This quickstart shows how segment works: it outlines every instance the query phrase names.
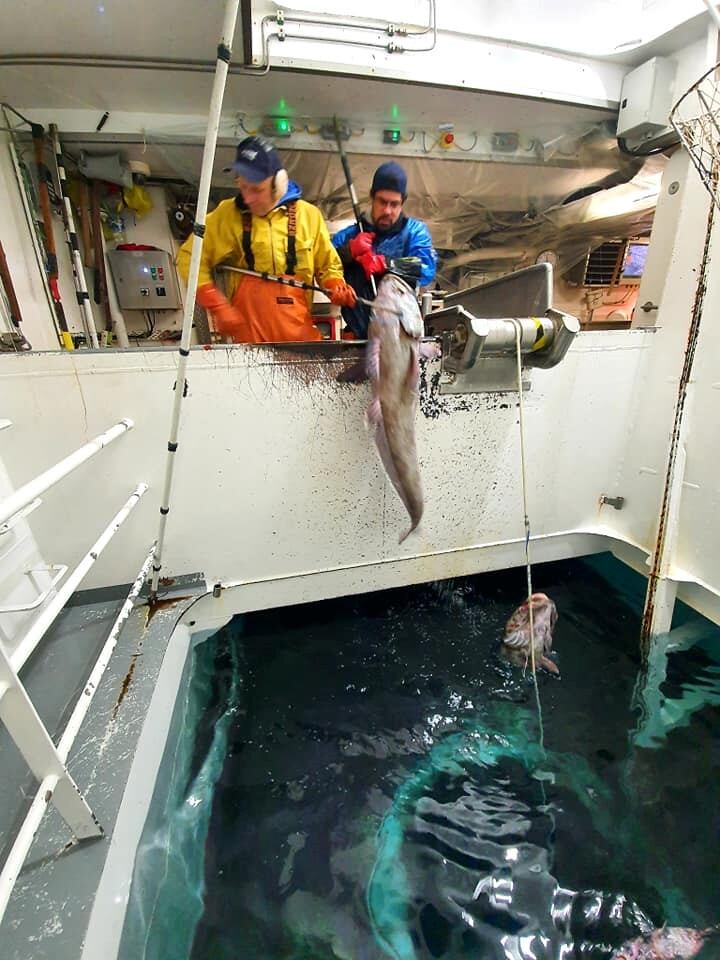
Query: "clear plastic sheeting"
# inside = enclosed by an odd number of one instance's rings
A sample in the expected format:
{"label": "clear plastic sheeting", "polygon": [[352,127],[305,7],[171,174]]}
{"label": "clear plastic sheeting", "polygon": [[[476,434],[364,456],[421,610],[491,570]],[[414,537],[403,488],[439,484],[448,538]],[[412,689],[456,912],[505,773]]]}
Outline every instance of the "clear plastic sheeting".
{"label": "clear plastic sheeting", "polygon": [[[646,158],[624,155],[603,123],[558,133],[557,125],[537,128],[521,137],[516,151],[459,155],[435,149],[432,135],[417,131],[413,138],[428,155],[395,156],[408,173],[407,214],[426,221],[440,256],[438,281],[450,291],[532,264],[544,250],[552,250],[558,261],[555,273],[562,276],[604,241],[649,234],[666,157],[662,154]],[[288,149],[281,139],[276,144],[291,178],[300,184],[305,198],[321,207],[332,232],[353,221],[353,213],[339,155],[331,143],[324,149]],[[128,157],[139,155],[176,195],[191,196],[199,169],[201,144],[190,124],[184,134],[180,125],[173,133],[145,131],[143,144],[127,144],[124,150]],[[232,174],[226,171],[233,159],[235,138],[226,128],[215,158],[210,208],[221,199],[234,193]],[[348,156],[355,186],[363,210],[369,207],[369,189],[375,169],[389,154],[353,152],[352,137]]]}
{"label": "clear plastic sheeting", "polygon": [[[461,160],[442,157],[396,157],[408,172],[407,214],[426,221],[440,256],[439,283],[450,290],[464,286],[476,275],[495,276],[533,263],[541,251],[550,249],[558,256],[557,274],[563,275],[605,240],[647,234],[650,230],[666,157],[634,158],[620,154],[613,140],[595,134],[569,144],[551,137],[541,157],[529,141],[527,151],[502,158]],[[353,220],[353,211],[337,151],[285,150],[281,141],[278,146],[291,178],[300,184],[306,199],[319,205],[330,225],[331,233]],[[190,179],[192,163],[186,149],[148,134],[148,148],[164,167],[170,163],[179,177]],[[369,189],[375,169],[387,156],[351,153],[349,159],[354,182],[363,210],[369,207]],[[215,198],[233,194],[231,175],[221,172],[233,156],[225,147],[225,152],[216,159]]]}
{"label": "clear plastic sheeting", "polygon": [[[213,791],[226,757],[228,729],[238,708],[241,684],[237,636],[239,632],[237,617],[233,623],[194,649],[185,686],[186,696],[177,704],[174,722],[175,736],[170,739],[158,781],[167,787],[156,791],[136,857],[131,893],[119,955],[120,960],[163,960],[189,957],[197,923],[203,910],[205,864],[203,856],[212,807]],[[201,728],[210,732],[205,739],[198,733],[200,717],[206,717],[213,712],[216,721]]]}

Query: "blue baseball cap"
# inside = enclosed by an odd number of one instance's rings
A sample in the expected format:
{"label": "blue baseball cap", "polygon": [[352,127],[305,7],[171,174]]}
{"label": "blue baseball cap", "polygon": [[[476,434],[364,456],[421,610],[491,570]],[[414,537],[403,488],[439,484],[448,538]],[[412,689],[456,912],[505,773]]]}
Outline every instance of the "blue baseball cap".
{"label": "blue baseball cap", "polygon": [[235,160],[231,167],[225,168],[225,172],[231,172],[252,183],[258,183],[272,176],[282,169],[283,165],[277,152],[270,142],[261,137],[251,136],[240,142],[237,147]]}

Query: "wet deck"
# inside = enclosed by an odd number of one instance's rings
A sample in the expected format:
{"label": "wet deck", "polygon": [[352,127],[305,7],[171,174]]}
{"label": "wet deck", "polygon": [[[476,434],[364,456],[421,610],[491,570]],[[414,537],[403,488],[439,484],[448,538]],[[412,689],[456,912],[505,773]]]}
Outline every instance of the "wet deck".
{"label": "wet deck", "polygon": [[[146,599],[140,598],[121,631],[117,645],[69,757],[68,768],[106,833],[101,839],[79,845],[71,844],[68,829],[52,807],[44,818],[10,900],[0,931],[3,960],[61,960],[80,957],[96,891],[111,847],[118,842],[118,814],[148,712],[162,669],[179,676],[188,648],[188,632],[169,643],[179,615],[206,589],[203,577],[187,577],[160,595],[163,601],[150,617]],[[38,712],[57,742],[128,592],[121,595],[87,594],[77,605],[66,607],[21,675]],[[0,755],[3,773],[0,783],[0,831],[6,855],[38,786],[4,728],[0,732]],[[142,800],[135,804],[137,819],[142,817]],[[153,782],[149,781],[147,801]]]}

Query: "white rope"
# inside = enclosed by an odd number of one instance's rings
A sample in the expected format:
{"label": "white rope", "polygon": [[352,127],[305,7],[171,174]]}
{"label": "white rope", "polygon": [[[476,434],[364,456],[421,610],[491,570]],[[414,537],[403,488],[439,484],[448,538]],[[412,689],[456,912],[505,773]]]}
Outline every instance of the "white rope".
{"label": "white rope", "polygon": [[542,713],[538,687],[535,657],[534,624],[532,603],[531,599],[533,591],[530,552],[530,527],[527,502],[527,481],[525,455],[524,409],[522,376],[521,347],[522,325],[517,319],[513,319],[515,330],[517,369],[519,400],[520,451],[521,463],[521,481],[525,536],[525,544],[527,588],[530,634],[530,655],[539,725],[540,739],[540,746],[544,753],[544,733]]}

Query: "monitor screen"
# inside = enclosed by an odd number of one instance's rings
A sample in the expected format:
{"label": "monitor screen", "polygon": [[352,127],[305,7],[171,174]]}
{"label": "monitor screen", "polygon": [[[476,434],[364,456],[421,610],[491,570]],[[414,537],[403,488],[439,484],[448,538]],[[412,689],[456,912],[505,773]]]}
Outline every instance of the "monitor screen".
{"label": "monitor screen", "polygon": [[626,252],[621,275],[621,282],[628,280],[639,280],[644,271],[647,256],[648,246],[647,241],[630,241],[627,246]]}

